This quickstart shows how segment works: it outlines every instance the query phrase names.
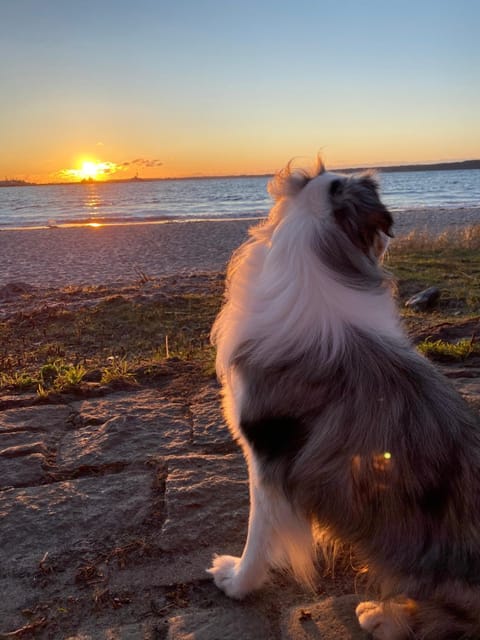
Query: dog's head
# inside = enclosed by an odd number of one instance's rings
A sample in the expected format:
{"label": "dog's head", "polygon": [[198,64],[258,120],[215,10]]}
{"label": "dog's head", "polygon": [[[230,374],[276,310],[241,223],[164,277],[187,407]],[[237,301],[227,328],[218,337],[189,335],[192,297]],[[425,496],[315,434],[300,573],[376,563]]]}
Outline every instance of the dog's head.
{"label": "dog's head", "polygon": [[373,173],[363,173],[350,175],[327,172],[322,162],[319,161],[316,171],[312,174],[300,170],[292,170],[290,165],[276,176],[269,186],[269,192],[277,201],[288,201],[293,204],[301,204],[296,208],[306,209],[309,214],[316,216],[340,231],[355,247],[368,257],[378,257],[382,255],[388,243],[388,237],[393,237],[392,231],[393,219],[390,213],[380,199],[378,192],[378,185]]}
{"label": "dog's head", "polygon": [[343,176],[335,177],[329,184],[329,195],[331,206],[331,211],[335,221],[352,243],[364,253],[368,255],[373,252],[377,256],[382,253],[386,245],[386,240],[383,236],[393,237],[391,229],[393,225],[393,219],[390,213],[380,200],[376,181],[372,174],[359,174],[361,175]]}

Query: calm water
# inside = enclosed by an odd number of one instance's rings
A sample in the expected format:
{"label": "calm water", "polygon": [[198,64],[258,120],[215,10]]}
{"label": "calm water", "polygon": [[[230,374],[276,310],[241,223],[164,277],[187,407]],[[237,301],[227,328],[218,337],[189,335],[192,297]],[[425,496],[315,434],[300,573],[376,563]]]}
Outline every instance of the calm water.
{"label": "calm water", "polygon": [[[88,222],[136,222],[169,219],[179,220],[197,218],[253,217],[266,215],[272,203],[266,189],[268,179],[264,177],[231,178],[168,180],[150,182],[104,183],[46,186],[36,187],[10,187],[0,188],[0,229],[54,225],[82,224]],[[461,171],[435,171],[388,173],[379,174],[382,197],[386,204],[394,211],[405,209],[451,209],[458,210],[480,206],[480,170]]]}

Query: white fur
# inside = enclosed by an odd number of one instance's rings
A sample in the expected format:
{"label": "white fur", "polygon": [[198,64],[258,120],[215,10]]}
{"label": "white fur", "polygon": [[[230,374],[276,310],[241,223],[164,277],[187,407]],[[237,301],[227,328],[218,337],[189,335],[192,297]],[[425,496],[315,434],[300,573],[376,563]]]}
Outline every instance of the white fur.
{"label": "white fur", "polygon": [[250,512],[247,538],[241,558],[226,555],[214,557],[213,564],[208,571],[214,578],[215,584],[230,597],[238,599],[257,589],[267,580],[269,567],[283,568],[288,567],[292,568],[297,579],[309,586],[313,586],[315,549],[310,522],[294,513],[290,505],[281,494],[265,487],[261,481],[256,466],[256,460],[250,450],[248,456],[250,484]]}
{"label": "white fur", "polygon": [[335,359],[343,348],[345,332],[349,324],[381,335],[392,336],[402,335],[390,291],[368,293],[353,289],[340,282],[334,273],[320,263],[311,246],[311,240],[315,232],[332,223],[327,196],[328,186],[336,176],[331,173],[324,173],[311,181],[300,193],[292,198],[282,198],[272,210],[267,222],[251,231],[252,238],[239,249],[233,259],[227,286],[227,300],[213,327],[212,338],[217,345],[217,372],[222,381],[230,368],[232,355],[243,342],[255,337],[260,345],[255,357],[265,366],[286,356],[293,358],[308,351],[313,344],[319,343],[325,346],[324,360]]}

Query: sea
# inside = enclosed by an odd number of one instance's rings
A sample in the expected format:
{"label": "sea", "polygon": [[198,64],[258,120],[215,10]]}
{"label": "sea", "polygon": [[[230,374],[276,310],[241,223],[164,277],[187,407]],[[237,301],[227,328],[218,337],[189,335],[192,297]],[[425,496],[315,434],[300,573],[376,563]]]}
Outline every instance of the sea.
{"label": "sea", "polygon": [[[254,177],[235,177],[150,180],[138,180],[123,182],[100,182],[12,187],[0,187],[0,230],[102,224],[125,224],[150,222],[218,219],[253,218],[265,216],[273,204],[267,190],[268,176]],[[480,169],[464,170],[379,172],[380,193],[384,202],[393,212],[451,210],[453,216],[465,209],[480,207]]]}

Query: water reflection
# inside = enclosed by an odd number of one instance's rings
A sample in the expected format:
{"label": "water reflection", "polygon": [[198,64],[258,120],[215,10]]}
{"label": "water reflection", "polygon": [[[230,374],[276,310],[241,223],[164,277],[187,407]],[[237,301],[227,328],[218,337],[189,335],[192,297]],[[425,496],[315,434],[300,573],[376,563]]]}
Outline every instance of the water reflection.
{"label": "water reflection", "polygon": [[95,183],[91,183],[87,185],[84,201],[84,207],[89,211],[90,215],[95,214],[96,210],[100,207],[102,203],[98,187]]}

